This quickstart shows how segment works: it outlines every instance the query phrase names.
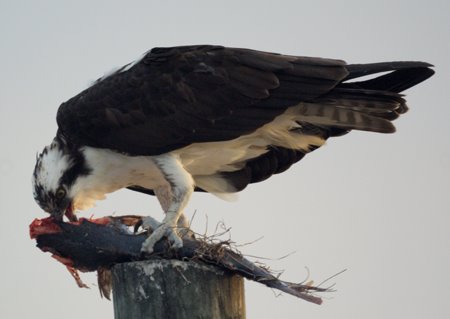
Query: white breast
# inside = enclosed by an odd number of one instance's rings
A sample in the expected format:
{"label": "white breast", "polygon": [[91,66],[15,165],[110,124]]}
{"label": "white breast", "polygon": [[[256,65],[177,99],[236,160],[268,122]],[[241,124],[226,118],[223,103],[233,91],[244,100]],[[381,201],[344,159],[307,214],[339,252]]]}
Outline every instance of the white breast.
{"label": "white breast", "polygon": [[149,189],[153,189],[159,186],[165,186],[169,184],[153,161],[151,156],[129,156],[105,149],[100,149],[89,147],[85,147],[82,151],[85,157],[87,165],[92,169],[90,174],[78,178],[70,190],[70,194],[74,200],[74,207],[81,210],[89,208],[93,206],[96,200],[100,200],[105,198],[105,194],[113,192],[119,189],[134,185],[138,185]]}

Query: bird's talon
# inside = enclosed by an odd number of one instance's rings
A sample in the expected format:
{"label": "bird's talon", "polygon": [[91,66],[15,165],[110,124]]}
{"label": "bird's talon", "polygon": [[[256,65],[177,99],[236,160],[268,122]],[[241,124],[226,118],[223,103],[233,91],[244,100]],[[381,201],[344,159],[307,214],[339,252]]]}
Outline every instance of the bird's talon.
{"label": "bird's talon", "polygon": [[169,236],[169,240],[171,244],[171,248],[174,249],[179,249],[183,247],[183,242],[181,238],[177,235],[175,231],[173,231]]}
{"label": "bird's talon", "polygon": [[140,225],[144,230],[153,232],[154,231],[162,225],[162,223],[150,216],[145,216],[143,217],[142,217]]}
{"label": "bird's talon", "polygon": [[141,252],[151,254],[154,250],[154,246],[165,236],[167,237],[171,245],[171,248],[176,249],[183,247],[183,242],[179,235],[176,233],[176,229],[166,224],[160,224],[153,232],[145,241],[142,245]]}

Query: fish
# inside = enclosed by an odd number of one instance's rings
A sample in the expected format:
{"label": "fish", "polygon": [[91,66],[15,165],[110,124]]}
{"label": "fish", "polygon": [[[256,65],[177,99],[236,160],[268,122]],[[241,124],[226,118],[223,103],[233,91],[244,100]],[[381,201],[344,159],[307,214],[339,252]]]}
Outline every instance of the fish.
{"label": "fish", "polygon": [[232,248],[228,241],[209,240],[195,236],[184,236],[183,241],[183,246],[176,249],[172,248],[168,239],[164,238],[156,244],[153,254],[148,254],[141,252],[142,243],[148,238],[148,232],[135,232],[142,221],[142,216],[134,215],[110,216],[93,219],[82,218],[78,220],[68,222],[57,220],[52,217],[33,220],[29,228],[31,238],[36,240],[37,247],[43,251],[52,253],[53,257],[65,265],[80,287],[87,287],[80,278],[78,271],[85,272],[98,271],[99,284],[101,295],[109,299],[111,292],[110,271],[115,264],[154,259],[173,259],[211,265],[229,273],[240,276],[315,304],[322,304],[322,298],[317,293],[329,292],[330,288],[315,286],[310,282],[295,283],[284,281],[270,272],[268,268],[258,265],[244,257],[241,253]]}

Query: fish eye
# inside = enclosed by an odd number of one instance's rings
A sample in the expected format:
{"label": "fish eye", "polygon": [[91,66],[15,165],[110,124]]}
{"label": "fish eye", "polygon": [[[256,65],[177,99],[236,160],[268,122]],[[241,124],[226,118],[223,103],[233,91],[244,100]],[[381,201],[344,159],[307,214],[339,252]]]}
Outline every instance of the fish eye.
{"label": "fish eye", "polygon": [[55,194],[57,199],[61,199],[65,197],[66,193],[65,189],[61,187],[57,189],[56,194]]}

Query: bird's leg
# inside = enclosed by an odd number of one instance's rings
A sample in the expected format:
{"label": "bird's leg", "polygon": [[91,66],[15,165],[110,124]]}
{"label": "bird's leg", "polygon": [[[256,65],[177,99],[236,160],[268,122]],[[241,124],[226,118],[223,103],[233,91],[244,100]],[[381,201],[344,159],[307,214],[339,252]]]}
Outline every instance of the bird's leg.
{"label": "bird's leg", "polygon": [[182,213],[179,218],[177,228],[178,226],[178,234],[179,234],[181,238],[189,238],[194,239],[195,237],[194,233],[193,232],[190,228],[190,226],[189,222],[184,213]]}
{"label": "bird's leg", "polygon": [[173,248],[181,248],[183,243],[176,231],[178,225],[178,221],[182,222],[186,220],[184,217],[180,220],[180,216],[182,216],[182,210],[186,205],[194,189],[194,182],[191,176],[183,167],[178,157],[172,154],[166,154],[153,157],[153,161],[157,165],[167,182],[167,184],[155,189],[155,194],[160,202],[166,214],[162,222],[146,240],[142,246],[141,251],[152,254],[154,245],[164,236],[168,236]]}
{"label": "bird's leg", "polygon": [[[172,194],[169,184],[168,186],[164,186],[154,189],[154,192],[164,212],[168,212],[170,205],[172,201]],[[182,230],[184,228],[189,228],[189,225],[188,220],[185,215],[183,211],[181,211],[179,217],[177,224],[178,230]]]}
{"label": "bird's leg", "polygon": [[[171,232],[170,234],[166,234],[169,236],[169,241],[173,243],[176,242],[178,237],[175,237],[177,233],[181,238],[190,237],[188,238],[193,238],[194,234],[189,228],[189,224],[187,218],[182,211],[178,220],[177,225],[176,232]],[[166,195],[170,194],[170,189],[163,187],[158,188],[154,189],[155,194],[157,197],[164,212],[168,211],[170,204],[170,197]],[[150,216],[142,216],[142,222],[141,226],[143,229],[150,230],[153,232],[163,224],[154,218]]]}

